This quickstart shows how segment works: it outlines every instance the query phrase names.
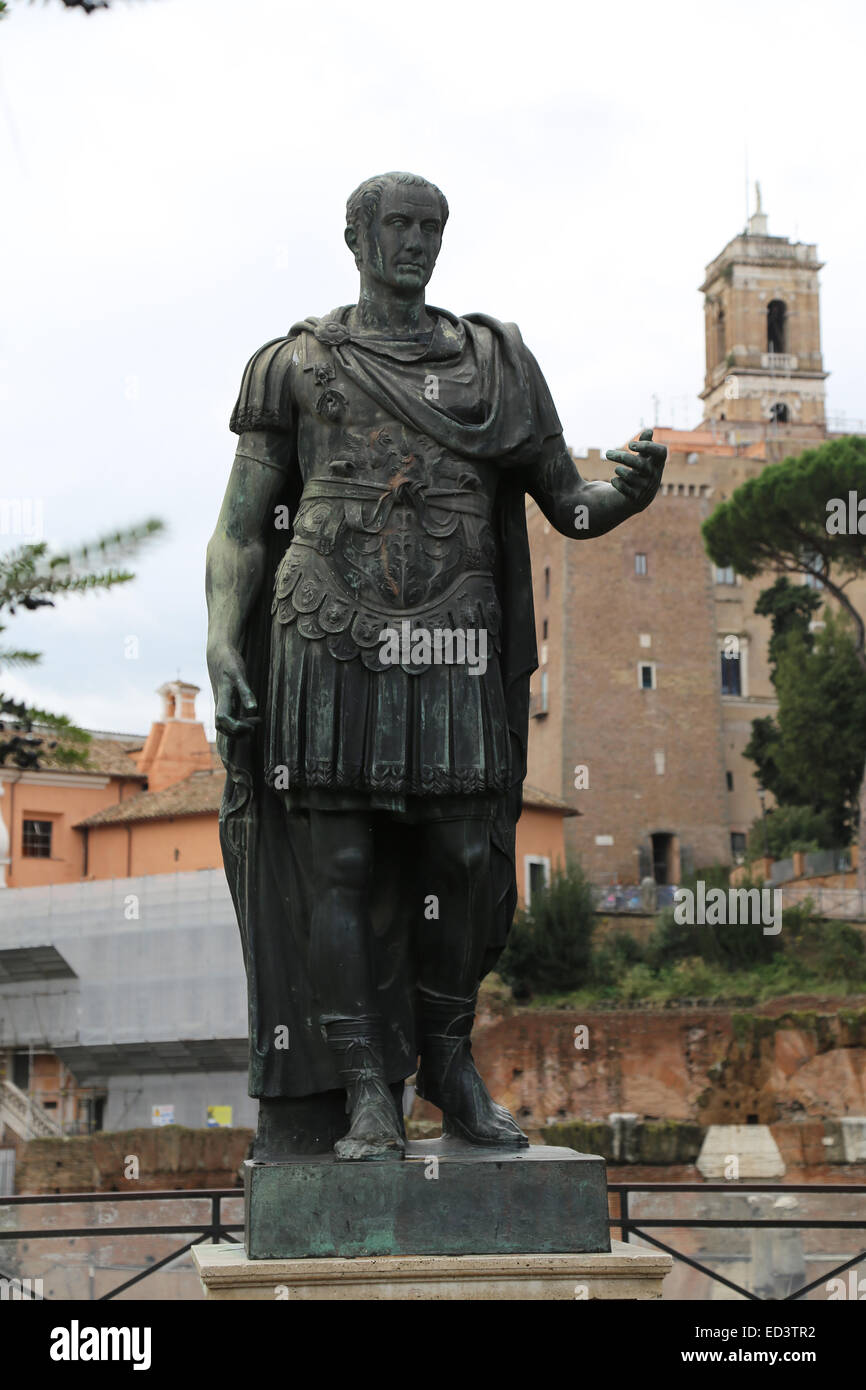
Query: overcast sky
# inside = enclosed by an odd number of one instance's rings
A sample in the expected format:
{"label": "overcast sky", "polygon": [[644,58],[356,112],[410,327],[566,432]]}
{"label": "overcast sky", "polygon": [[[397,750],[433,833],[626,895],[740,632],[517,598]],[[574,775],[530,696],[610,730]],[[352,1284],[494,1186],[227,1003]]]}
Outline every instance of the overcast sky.
{"label": "overcast sky", "polygon": [[[170,531],[135,563],[137,581],[111,594],[61,601],[56,609],[12,618],[3,640],[45,652],[41,668],[2,675],[2,688],[94,728],[146,732],[158,709],[155,687],[178,674],[201,685],[200,711],[213,722],[205,659],[204,557],[235,448],[227,424],[246,358],[297,320],[354,300],[357,272],[342,239],[346,195],[365,177],[394,168],[423,173],[445,190],[452,212],[428,300],[458,313],[479,310],[518,324],[547,377],[572,447],[612,447],[645,421],[684,427],[699,422],[703,362],[702,269],[745,224],[746,175],[760,179],[771,233],[818,243],[822,272],[823,344],[831,413],[866,417],[862,385],[864,186],[862,177],[864,8],[861,3],[670,3],[519,3],[440,0],[422,5],[271,0],[121,0],[96,14],[15,2],[0,26],[0,177],[3,189],[0,384],[4,497],[40,503],[46,540],[57,547],[157,514]],[[129,636],[139,639],[138,660],[123,656]]]}

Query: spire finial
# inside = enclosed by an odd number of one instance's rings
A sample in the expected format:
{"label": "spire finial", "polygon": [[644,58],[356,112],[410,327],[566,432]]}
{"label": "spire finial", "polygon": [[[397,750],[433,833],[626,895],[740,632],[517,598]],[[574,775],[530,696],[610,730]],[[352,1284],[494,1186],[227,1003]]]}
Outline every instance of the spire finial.
{"label": "spire finial", "polygon": [[763,210],[760,181],[755,183],[756,207],[755,212],[749,217],[747,234],[755,236],[768,236],[767,215]]}

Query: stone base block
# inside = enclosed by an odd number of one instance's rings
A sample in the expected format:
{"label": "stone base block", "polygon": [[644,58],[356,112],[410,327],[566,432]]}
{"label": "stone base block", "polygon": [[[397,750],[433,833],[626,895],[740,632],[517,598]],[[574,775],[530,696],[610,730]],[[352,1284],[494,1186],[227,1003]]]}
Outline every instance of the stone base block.
{"label": "stone base block", "polygon": [[673,1264],[669,1255],[613,1240],[610,1252],[589,1254],[422,1256],[385,1256],[354,1258],[248,1260],[239,1244],[197,1245],[191,1250],[208,1300],[354,1300],[430,1300],[434,1301],[545,1300],[660,1300],[663,1280]]}
{"label": "stone base block", "polygon": [[602,1158],[561,1147],[532,1146],[519,1151],[485,1150],[451,1139],[410,1142],[403,1161],[338,1162],[331,1153],[272,1162],[249,1160],[244,1165],[246,1196],[246,1254],[251,1260],[349,1258],[373,1256],[567,1254],[610,1250],[605,1164]]}

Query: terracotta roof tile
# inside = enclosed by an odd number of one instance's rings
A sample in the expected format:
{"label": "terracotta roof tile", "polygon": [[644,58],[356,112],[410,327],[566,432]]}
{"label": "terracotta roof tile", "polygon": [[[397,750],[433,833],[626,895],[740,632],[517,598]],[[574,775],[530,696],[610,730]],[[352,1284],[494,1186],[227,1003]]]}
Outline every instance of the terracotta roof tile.
{"label": "terracotta roof tile", "polygon": [[[49,730],[34,729],[34,734],[44,739],[43,750],[40,754],[38,770],[53,771],[66,771],[71,775],[94,774],[143,779],[129,753],[142,747],[141,740],[120,741],[109,738],[92,737],[90,743],[83,747],[87,757],[87,764],[71,766],[61,763],[46,746],[53,740],[63,747],[63,739],[58,739]],[[7,742],[16,736],[14,729],[0,729],[0,743]],[[5,765],[10,768],[14,766],[11,761]],[[80,746],[69,743],[67,747]]]}
{"label": "terracotta roof tile", "polygon": [[559,810],[563,815],[572,816],[578,816],[582,813],[562,799],[546,791],[524,782],[523,795],[523,805],[531,808],[551,810]]}
{"label": "terracotta roof tile", "polygon": [[101,810],[76,824],[78,828],[170,818],[182,816],[218,813],[225,780],[225,773],[221,764],[219,769],[196,771],[182,781],[155,792],[144,792]]}

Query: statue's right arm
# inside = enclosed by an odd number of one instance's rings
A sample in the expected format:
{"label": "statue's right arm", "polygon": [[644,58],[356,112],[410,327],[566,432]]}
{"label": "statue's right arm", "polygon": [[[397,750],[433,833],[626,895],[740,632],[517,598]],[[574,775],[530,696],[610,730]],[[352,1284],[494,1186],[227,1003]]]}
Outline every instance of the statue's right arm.
{"label": "statue's right arm", "polygon": [[273,524],[274,506],[285,485],[285,477],[291,461],[292,438],[282,431],[250,430],[241,435],[217,525],[207,549],[206,586],[208,609],[208,635],[207,658],[216,706],[216,729],[232,737],[249,732],[258,719],[257,700],[248,682],[240,649],[243,632],[253,604],[263,582],[268,527]]}

